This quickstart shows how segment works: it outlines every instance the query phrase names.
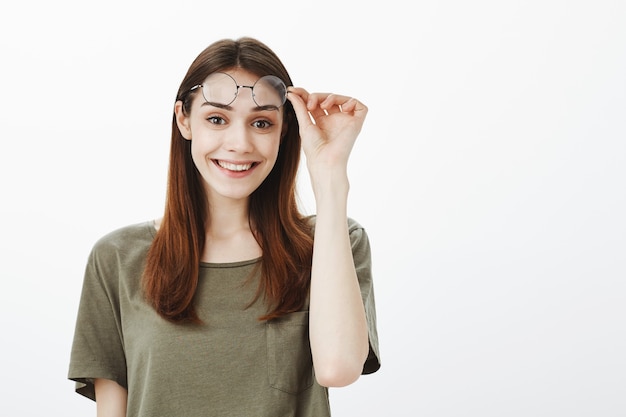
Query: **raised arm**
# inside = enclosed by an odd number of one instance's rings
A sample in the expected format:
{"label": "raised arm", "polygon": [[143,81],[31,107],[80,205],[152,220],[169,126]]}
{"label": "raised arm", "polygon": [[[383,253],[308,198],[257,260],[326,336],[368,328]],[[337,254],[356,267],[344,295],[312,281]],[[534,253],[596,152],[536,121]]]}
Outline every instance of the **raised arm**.
{"label": "raised arm", "polygon": [[311,94],[300,88],[291,88],[288,96],[297,114],[303,146],[316,202],[316,214],[310,298],[310,340],[314,367],[317,380],[323,386],[346,386],[357,380],[361,373],[369,350],[366,318],[353,259],[347,221],[347,202],[349,187],[347,172],[348,158],[367,113],[367,108],[356,99],[334,94],[319,93]]}

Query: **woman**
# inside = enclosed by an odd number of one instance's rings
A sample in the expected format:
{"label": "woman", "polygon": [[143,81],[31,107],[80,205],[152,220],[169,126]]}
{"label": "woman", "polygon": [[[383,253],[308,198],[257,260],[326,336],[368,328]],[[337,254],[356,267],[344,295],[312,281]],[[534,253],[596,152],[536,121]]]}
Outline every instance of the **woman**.
{"label": "woman", "polygon": [[[368,238],[362,226],[347,217],[347,161],[368,109],[356,99],[336,94],[314,93],[295,87],[278,57],[265,45],[252,38],[217,41],[202,52],[191,65],[179,89],[174,110],[166,207],[161,220],[121,228],[97,241],[87,264],[70,363],[69,378],[77,382],[77,392],[97,401],[97,416],[329,416],[328,387],[346,386],[362,375],[380,368]],[[316,203],[316,216],[305,217],[298,210],[294,193],[301,146],[304,151]]]}

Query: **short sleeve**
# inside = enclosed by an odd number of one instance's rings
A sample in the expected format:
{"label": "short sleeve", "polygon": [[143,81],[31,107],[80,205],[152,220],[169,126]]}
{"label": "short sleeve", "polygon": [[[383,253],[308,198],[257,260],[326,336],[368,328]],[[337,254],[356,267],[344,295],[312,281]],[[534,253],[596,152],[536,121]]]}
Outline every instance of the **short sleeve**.
{"label": "short sleeve", "polygon": [[113,380],[123,387],[127,387],[126,370],[126,365],[120,316],[119,289],[119,281],[116,276],[116,266],[115,258],[107,261],[106,248],[97,245],[91,253],[86,267],[72,345],[68,378],[76,382],[76,392],[95,401],[94,379],[101,378]]}
{"label": "short sleeve", "polygon": [[349,230],[354,262],[365,310],[368,328],[369,342],[369,353],[362,372],[364,374],[370,374],[376,372],[380,367],[379,343],[377,329],[375,302],[374,293],[372,272],[371,251],[369,239],[364,228],[354,220],[349,219]]}

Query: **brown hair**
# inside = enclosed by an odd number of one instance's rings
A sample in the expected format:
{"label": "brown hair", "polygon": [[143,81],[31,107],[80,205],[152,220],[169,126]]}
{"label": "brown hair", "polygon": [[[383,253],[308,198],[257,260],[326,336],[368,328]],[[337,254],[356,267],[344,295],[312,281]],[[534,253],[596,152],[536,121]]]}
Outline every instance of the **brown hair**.
{"label": "brown hair", "polygon": [[[255,237],[262,250],[261,275],[256,298],[263,297],[268,306],[268,313],[259,319],[268,320],[301,309],[308,294],[313,246],[311,228],[306,219],[298,210],[295,189],[301,144],[296,117],[291,103],[287,101],[284,106],[284,129],[276,163],[266,179],[252,194],[249,201],[249,220]],[[192,302],[198,283],[200,258],[205,242],[205,227],[208,221],[208,203],[201,177],[191,158],[191,141],[183,139],[174,115],[172,122],[172,135],[165,211],[160,227],[148,252],[142,282],[146,299],[162,317],[173,322],[201,322]],[[189,112],[194,92],[189,93],[190,89],[204,80],[211,73],[239,67],[260,76],[271,74],[280,77],[288,87],[293,84],[282,62],[267,46],[255,39],[245,37],[234,40],[220,40],[210,45],[193,61],[178,90],[177,100],[182,100],[184,112]]]}

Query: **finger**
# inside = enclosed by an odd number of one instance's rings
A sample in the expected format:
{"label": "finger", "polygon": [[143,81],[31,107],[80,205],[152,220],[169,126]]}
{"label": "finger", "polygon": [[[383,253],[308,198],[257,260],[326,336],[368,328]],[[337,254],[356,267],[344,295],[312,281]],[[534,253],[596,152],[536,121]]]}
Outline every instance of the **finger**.
{"label": "finger", "polygon": [[312,109],[310,108],[309,107],[309,112],[314,119],[318,119],[319,118],[327,115],[326,111],[320,107],[316,107]]}
{"label": "finger", "polygon": [[308,97],[308,93],[302,89],[296,89],[290,87],[288,91],[287,98],[292,104],[297,118],[300,129],[302,129],[312,124],[307,107],[306,108],[306,103],[302,96]]}
{"label": "finger", "polygon": [[343,107],[344,104],[351,100],[351,97],[332,93],[327,95],[320,104],[321,108],[328,109],[334,106],[339,106]]}
{"label": "finger", "polygon": [[332,94],[330,93],[313,93],[308,96],[307,104],[307,108],[311,111],[321,106],[321,102],[322,103]]}
{"label": "finger", "polygon": [[309,97],[309,92],[303,88],[299,87],[288,87],[288,95],[290,94],[294,94],[300,96],[305,103],[308,101]]}
{"label": "finger", "polygon": [[340,106],[336,106],[336,105],[326,109],[325,110],[328,115],[339,113],[342,112],[342,108]]}
{"label": "finger", "polygon": [[341,106],[343,112],[348,112],[353,113],[358,116],[364,118],[366,115],[369,108],[355,98],[351,98]]}
{"label": "finger", "polygon": [[308,98],[307,105],[310,110],[317,106],[324,108],[329,108],[334,105],[340,105],[350,99],[350,97],[333,93],[322,93],[318,92],[309,94]]}
{"label": "finger", "polygon": [[308,99],[306,103],[307,109],[313,118],[316,119],[327,115],[326,110],[319,106],[329,94],[327,93],[313,93],[308,95]]}

